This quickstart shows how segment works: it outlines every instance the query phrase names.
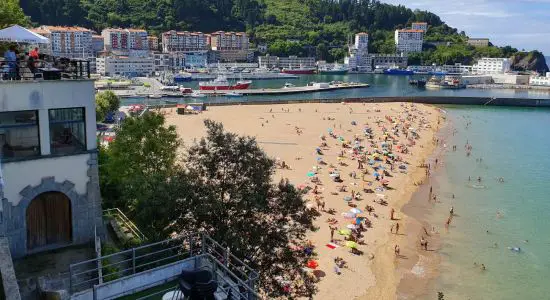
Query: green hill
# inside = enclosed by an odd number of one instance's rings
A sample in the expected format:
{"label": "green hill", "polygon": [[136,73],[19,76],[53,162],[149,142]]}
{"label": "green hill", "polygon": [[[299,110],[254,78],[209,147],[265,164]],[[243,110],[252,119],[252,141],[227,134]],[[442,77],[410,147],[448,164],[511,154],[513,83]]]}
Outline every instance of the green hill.
{"label": "green hill", "polygon": [[81,25],[99,31],[106,27],[135,27],[144,28],[155,34],[171,29],[210,32],[218,30],[246,30],[254,44],[265,43],[269,45],[269,53],[276,55],[315,55],[320,59],[331,61],[343,59],[347,50],[346,45],[354,33],[366,30],[370,35],[370,51],[376,53],[393,53],[395,49],[393,39],[393,30],[408,27],[412,22],[425,21],[430,25],[425,38],[425,52],[411,56],[411,63],[471,63],[480,56],[501,57],[510,57],[518,52],[514,47],[498,47],[474,48],[466,45],[467,37],[465,33],[448,26],[436,15],[427,11],[412,10],[405,7],[386,4],[376,0],[20,0],[21,7],[35,24],[62,25]]}

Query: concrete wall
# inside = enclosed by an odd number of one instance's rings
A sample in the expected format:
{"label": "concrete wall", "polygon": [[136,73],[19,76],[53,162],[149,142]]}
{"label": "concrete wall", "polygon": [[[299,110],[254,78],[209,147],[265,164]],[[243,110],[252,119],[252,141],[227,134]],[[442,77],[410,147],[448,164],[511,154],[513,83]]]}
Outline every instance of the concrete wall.
{"label": "concrete wall", "polygon": [[529,75],[504,74],[492,74],[493,82],[497,84],[508,84],[521,85],[525,85],[529,84]]}
{"label": "concrete wall", "polygon": [[96,299],[112,299],[136,293],[173,280],[180,274],[182,270],[193,270],[200,265],[200,257],[196,257],[177,262],[132,275],[98,285],[91,289],[70,296],[72,300],[93,300],[95,292]]}
{"label": "concrete wall", "polygon": [[492,83],[492,77],[489,75],[473,75],[469,76],[462,76],[461,79],[462,83],[467,85],[480,84],[488,84]]}
{"label": "concrete wall", "polygon": [[0,241],[0,278],[3,290],[0,291],[0,299],[13,300],[19,300],[21,299],[19,291],[19,287],[17,281],[9,248],[9,244],[7,239],[1,236]]}

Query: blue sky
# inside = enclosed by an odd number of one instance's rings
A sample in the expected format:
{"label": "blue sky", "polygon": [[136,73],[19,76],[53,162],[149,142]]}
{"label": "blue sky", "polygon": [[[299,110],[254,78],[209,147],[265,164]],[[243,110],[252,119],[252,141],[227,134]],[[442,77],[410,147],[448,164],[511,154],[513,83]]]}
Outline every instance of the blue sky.
{"label": "blue sky", "polygon": [[385,3],[400,4],[412,9],[428,10],[439,15],[448,25],[465,31],[469,37],[489,37],[492,43],[499,46],[510,45],[519,49],[532,50],[536,49],[542,51],[546,56],[550,56],[550,0],[432,0],[380,0]]}

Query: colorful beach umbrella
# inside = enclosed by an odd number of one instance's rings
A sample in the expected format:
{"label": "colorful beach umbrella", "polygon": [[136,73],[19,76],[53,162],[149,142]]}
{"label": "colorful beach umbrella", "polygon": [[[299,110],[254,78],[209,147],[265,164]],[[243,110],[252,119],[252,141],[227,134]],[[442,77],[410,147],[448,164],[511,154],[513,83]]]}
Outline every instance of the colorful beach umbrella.
{"label": "colorful beach umbrella", "polygon": [[309,260],[307,263],[307,267],[311,269],[316,269],[319,265],[317,261],[313,260]]}
{"label": "colorful beach umbrella", "polygon": [[351,208],[350,211],[351,213],[358,214],[362,213],[362,210],[361,210],[357,208]]}
{"label": "colorful beach umbrella", "polygon": [[352,248],[357,248],[358,246],[359,245],[355,242],[351,241],[347,241],[345,244],[346,247],[350,248],[354,249]]}
{"label": "colorful beach umbrella", "polygon": [[310,172],[307,173],[307,176],[310,177],[314,177],[316,175],[315,172],[310,171]]}
{"label": "colorful beach umbrella", "polygon": [[348,224],[346,227],[349,229],[357,229],[357,226],[353,224]]}
{"label": "colorful beach umbrella", "polygon": [[352,197],[350,196],[346,196],[342,199],[347,202],[352,201]]}
{"label": "colorful beach umbrella", "polygon": [[338,230],[338,233],[341,235],[349,235],[351,234],[351,230],[349,229],[342,229]]}

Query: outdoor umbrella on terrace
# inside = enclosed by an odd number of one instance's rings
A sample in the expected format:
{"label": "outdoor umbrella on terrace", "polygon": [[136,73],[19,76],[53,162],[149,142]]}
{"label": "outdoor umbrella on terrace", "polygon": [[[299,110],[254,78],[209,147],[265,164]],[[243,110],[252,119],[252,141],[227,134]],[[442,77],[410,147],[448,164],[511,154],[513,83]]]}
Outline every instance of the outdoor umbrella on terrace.
{"label": "outdoor umbrella on terrace", "polygon": [[0,42],[24,43],[31,44],[45,44],[49,43],[49,39],[43,36],[33,32],[25,28],[18,25],[16,25],[0,30]]}

